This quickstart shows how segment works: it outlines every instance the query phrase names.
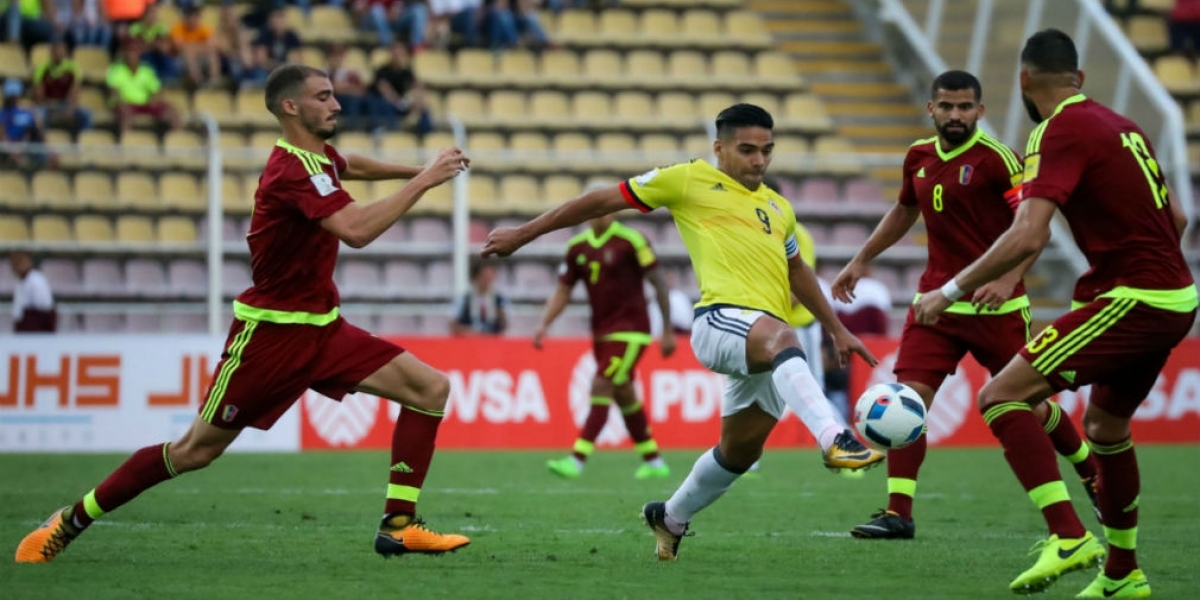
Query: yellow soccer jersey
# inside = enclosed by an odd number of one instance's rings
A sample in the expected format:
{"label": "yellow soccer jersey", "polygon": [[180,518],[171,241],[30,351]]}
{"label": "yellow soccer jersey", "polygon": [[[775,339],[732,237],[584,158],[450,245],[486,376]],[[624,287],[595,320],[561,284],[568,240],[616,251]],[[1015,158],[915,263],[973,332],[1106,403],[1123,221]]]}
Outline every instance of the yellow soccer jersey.
{"label": "yellow soccer jersey", "polygon": [[696,306],[729,305],[765,311],[785,321],[791,310],[787,260],[799,253],[795,237],[796,219],[790,203],[764,184],[752,192],[704,160],[693,161],[655,169],[621,183],[620,188],[628,202],[643,213],[662,206],[670,211],[689,254],[701,291],[701,297]]}

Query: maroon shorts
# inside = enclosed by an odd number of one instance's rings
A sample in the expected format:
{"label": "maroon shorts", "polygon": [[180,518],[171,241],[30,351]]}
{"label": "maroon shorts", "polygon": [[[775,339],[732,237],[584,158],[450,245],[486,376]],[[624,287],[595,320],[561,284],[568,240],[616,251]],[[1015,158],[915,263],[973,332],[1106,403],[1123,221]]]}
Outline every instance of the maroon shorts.
{"label": "maroon shorts", "polygon": [[339,318],[326,326],[279,324],[262,321],[244,321],[235,317],[221,358],[199,414],[205,421],[221,428],[238,429],[248,426],[266,430],[309,388],[338,401],[363,380],[403,352],[403,348],[375,336]]}
{"label": "maroon shorts", "polygon": [[597,337],[594,341],[594,355],[597,366],[597,375],[610,380],[616,385],[622,385],[633,380],[634,369],[652,339],[648,334],[624,332]]}
{"label": "maroon shorts", "polygon": [[946,377],[956,372],[959,363],[969,351],[978,363],[994,375],[1000,371],[1029,339],[1030,315],[1028,309],[997,315],[970,315],[943,313],[935,325],[922,325],[914,322],[914,311],[910,309],[900,340],[899,353],[893,370],[899,382],[918,382],[937,390]]}
{"label": "maroon shorts", "polygon": [[153,102],[143,105],[126,104],[124,106],[130,115],[137,116],[144,115],[159,119],[163,118],[167,110],[167,105],[162,102]]}
{"label": "maroon shorts", "polygon": [[1049,382],[1055,391],[1093,384],[1090,402],[1116,416],[1130,418],[1152,388],[1171,351],[1185,336],[1193,324],[1197,312],[1181,313],[1155,308],[1136,300],[1124,298],[1101,298],[1058,318],[1019,352]]}

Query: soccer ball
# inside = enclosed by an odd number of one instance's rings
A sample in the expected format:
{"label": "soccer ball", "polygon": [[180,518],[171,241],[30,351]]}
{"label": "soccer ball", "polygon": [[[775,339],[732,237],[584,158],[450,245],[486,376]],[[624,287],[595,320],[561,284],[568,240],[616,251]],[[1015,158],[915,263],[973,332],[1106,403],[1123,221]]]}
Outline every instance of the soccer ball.
{"label": "soccer ball", "polygon": [[867,442],[880,449],[890,450],[899,449],[912,443],[922,435],[925,427],[926,408],[919,394],[909,387],[898,383],[880,383],[870,387],[857,399],[854,416],[854,422],[858,431]]}

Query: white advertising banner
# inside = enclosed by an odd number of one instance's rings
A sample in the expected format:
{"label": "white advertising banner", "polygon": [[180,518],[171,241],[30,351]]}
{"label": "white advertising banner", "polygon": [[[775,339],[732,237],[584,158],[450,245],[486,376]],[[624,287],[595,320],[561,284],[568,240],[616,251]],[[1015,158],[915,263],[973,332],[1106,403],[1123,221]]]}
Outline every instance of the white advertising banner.
{"label": "white advertising banner", "polygon": [[[205,335],[0,335],[0,452],[77,452],[130,451],[151,444],[177,439],[195,419],[223,347],[224,339]],[[293,451],[299,449],[299,422],[296,408],[284,415],[269,432],[246,428],[230,450]]]}

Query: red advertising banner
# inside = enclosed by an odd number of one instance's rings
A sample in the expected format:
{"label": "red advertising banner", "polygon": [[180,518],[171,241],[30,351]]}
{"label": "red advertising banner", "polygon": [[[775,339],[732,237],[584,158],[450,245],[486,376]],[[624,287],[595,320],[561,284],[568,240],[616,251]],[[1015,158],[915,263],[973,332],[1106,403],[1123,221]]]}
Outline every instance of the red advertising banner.
{"label": "red advertising banner", "polygon": [[[485,338],[405,338],[397,341],[424,361],[446,373],[452,382],[448,410],[439,434],[440,448],[569,448],[589,408],[590,383],[596,367],[588,339],[548,340],[544,350],[535,350],[527,339]],[[658,442],[665,448],[704,448],[718,441],[723,378],[697,363],[684,337],[675,355],[664,360],[655,344],[647,351],[637,369],[637,386]],[[301,402],[300,443],[302,449],[378,449],[390,447],[392,427],[400,409],[395,404],[362,394],[353,395],[338,404],[310,391]],[[1135,418],[1134,435],[1139,442],[1200,442],[1200,340],[1189,339],[1175,351],[1156,387]],[[943,387],[929,416],[929,434],[932,445],[968,446],[996,444],[975,409],[975,395],[988,378],[985,371],[969,359]],[[898,341],[894,339],[878,339],[867,342],[882,364],[872,370],[855,358],[850,398],[856,398],[869,382],[892,380],[891,367]],[[812,438],[797,418],[788,414],[774,432],[768,444],[777,447],[812,446]],[[629,440],[616,407],[596,444],[600,447],[628,446]],[[1085,391],[1057,396],[1064,409],[1078,422],[1083,410]]]}

